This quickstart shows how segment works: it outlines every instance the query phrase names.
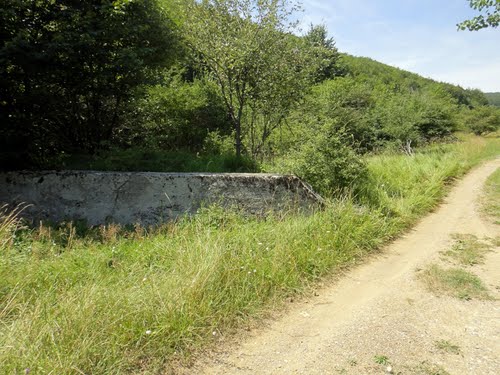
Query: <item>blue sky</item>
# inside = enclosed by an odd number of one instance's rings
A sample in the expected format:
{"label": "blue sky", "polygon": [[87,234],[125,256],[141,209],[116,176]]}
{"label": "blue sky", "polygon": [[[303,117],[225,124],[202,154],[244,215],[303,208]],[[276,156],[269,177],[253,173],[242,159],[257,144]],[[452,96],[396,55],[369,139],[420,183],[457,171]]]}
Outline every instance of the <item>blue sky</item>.
{"label": "blue sky", "polygon": [[339,50],[357,56],[364,56],[441,81],[458,84],[466,88],[478,88],[486,92],[500,92],[500,29],[485,29],[475,32],[457,31],[456,24],[477,14],[470,8],[467,0],[302,0],[303,12],[301,16],[301,24],[305,30],[310,23],[326,25]]}

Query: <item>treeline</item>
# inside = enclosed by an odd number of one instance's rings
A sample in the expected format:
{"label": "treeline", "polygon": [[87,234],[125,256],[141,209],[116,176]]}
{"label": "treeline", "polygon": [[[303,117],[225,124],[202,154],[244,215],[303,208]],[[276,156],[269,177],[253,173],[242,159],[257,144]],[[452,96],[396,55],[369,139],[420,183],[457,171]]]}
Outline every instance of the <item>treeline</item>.
{"label": "treeline", "polygon": [[190,170],[234,171],[239,170],[276,170],[295,173],[309,179],[322,191],[349,186],[363,174],[361,154],[391,148],[411,153],[414,147],[449,137],[457,130],[469,130],[479,135],[496,130],[500,123],[499,111],[491,106],[482,92],[435,81],[367,59],[340,54],[324,26],[314,25],[300,38],[292,21],[295,6],[286,0],[206,0],[200,1],[154,0],[91,0],[83,2],[68,0],[4,0],[0,9],[0,160],[2,169],[87,167],[107,169]]}
{"label": "treeline", "polygon": [[485,93],[485,95],[487,98],[491,106],[500,107],[500,92],[495,92],[493,93]]}

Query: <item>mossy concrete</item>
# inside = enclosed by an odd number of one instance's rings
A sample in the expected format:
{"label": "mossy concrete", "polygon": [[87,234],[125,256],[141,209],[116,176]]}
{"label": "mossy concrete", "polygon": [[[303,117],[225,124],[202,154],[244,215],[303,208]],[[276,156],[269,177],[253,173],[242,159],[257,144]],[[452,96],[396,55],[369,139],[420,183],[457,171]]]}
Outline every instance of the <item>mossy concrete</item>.
{"label": "mossy concrete", "polygon": [[30,205],[21,213],[24,217],[35,222],[40,220],[58,222],[66,220],[84,220],[91,225],[113,222],[123,224],[153,225],[177,218],[185,214],[194,214],[203,205],[218,203],[225,207],[235,207],[251,214],[262,215],[272,211],[294,208],[308,211],[321,204],[321,199],[310,187],[295,176],[287,176],[267,174],[228,174],[192,173],[117,172],[76,171],[17,171],[0,173],[0,203],[6,203],[13,207],[22,203]]}

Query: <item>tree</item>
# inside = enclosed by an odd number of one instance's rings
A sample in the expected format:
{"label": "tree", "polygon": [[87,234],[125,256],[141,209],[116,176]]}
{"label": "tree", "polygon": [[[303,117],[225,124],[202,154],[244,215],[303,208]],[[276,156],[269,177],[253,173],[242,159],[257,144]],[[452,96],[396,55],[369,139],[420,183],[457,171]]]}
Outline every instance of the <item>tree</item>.
{"label": "tree", "polygon": [[48,157],[63,151],[85,152],[94,150],[103,142],[110,141],[133,99],[134,88],[153,79],[155,69],[165,66],[175,51],[176,39],[172,23],[155,0],[91,0],[85,1],[63,0],[4,0],[0,9],[0,120],[0,150],[2,163],[16,163],[20,167],[43,164]]}
{"label": "tree", "polygon": [[205,69],[207,73],[217,84],[230,116],[235,135],[235,148],[237,156],[241,156],[243,149],[242,139],[248,134],[252,147],[252,153],[258,153],[262,145],[272,132],[284,119],[288,111],[302,96],[309,83],[311,63],[306,52],[306,44],[303,39],[290,35],[296,24],[289,21],[289,17],[297,8],[288,1],[284,0],[203,0],[199,2],[193,1],[185,6],[185,17],[183,25],[185,39],[199,62]]}
{"label": "tree", "polygon": [[477,135],[483,135],[497,131],[500,127],[500,109],[490,106],[483,106],[469,110],[465,117],[464,121],[467,128],[472,132]]}
{"label": "tree", "polygon": [[328,36],[328,32],[325,25],[315,25],[311,24],[309,29],[304,38],[306,42],[310,44],[311,50],[318,62],[318,69],[314,74],[313,81],[317,83],[345,74],[344,73],[338,64],[340,56],[336,47],[334,39]]}
{"label": "tree", "polygon": [[476,31],[484,28],[491,27],[495,28],[499,26],[500,22],[500,0],[469,0],[470,6],[473,9],[483,13],[470,19],[457,24],[458,30],[463,30]]}

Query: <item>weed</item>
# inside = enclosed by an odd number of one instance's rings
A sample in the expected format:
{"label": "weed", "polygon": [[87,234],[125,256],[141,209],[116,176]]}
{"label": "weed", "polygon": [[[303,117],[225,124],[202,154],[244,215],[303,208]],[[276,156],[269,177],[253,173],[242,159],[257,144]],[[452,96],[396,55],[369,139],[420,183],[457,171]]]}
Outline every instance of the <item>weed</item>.
{"label": "weed", "polygon": [[18,218],[19,213],[26,208],[26,206],[20,205],[11,211],[7,205],[2,205],[0,208],[0,255],[11,245],[13,244],[15,238],[15,234],[22,226],[20,221]]}
{"label": "weed", "polygon": [[456,268],[448,269],[444,269],[437,265],[432,264],[419,274],[421,279],[425,284],[428,290],[437,295],[443,294],[452,296],[463,300],[480,299],[490,299],[487,289],[482,282],[476,275],[461,269]]}
{"label": "weed", "polygon": [[374,358],[375,363],[382,365],[388,365],[390,362],[388,357],[384,355],[375,355]]}
{"label": "weed", "polygon": [[439,340],[434,342],[434,344],[437,349],[453,354],[457,355],[461,353],[460,347],[446,340]]}
{"label": "weed", "polygon": [[455,242],[449,251],[444,252],[444,255],[456,261],[462,265],[470,266],[483,263],[484,259],[486,253],[491,250],[491,246],[485,242],[479,241],[477,237],[473,235],[463,234],[454,235]]}

